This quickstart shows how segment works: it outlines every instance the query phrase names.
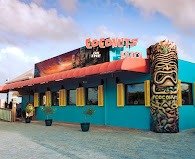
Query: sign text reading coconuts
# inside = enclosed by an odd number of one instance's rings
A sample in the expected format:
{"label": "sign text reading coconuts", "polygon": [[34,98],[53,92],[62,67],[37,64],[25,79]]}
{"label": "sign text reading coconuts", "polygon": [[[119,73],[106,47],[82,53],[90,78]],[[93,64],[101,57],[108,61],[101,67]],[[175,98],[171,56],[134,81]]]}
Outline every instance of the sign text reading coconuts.
{"label": "sign text reading coconuts", "polygon": [[130,47],[136,46],[138,41],[138,38],[131,39],[127,38],[114,38],[110,39],[108,38],[104,39],[106,38],[95,39],[91,40],[89,37],[87,40],[86,38],[86,47],[87,49],[91,49],[95,47],[99,47],[98,46],[101,48],[110,47],[112,46],[112,48],[118,47],[122,47],[126,46],[127,48]]}

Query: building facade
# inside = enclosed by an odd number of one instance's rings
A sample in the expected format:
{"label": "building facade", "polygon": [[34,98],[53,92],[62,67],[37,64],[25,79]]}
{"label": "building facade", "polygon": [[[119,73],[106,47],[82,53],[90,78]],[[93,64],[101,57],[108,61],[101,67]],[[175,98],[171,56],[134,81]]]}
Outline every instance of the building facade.
{"label": "building facade", "polygon": [[[29,80],[16,82],[5,85],[0,88],[1,92],[6,92],[10,90],[18,90],[22,95],[22,109],[24,109],[29,102],[34,103],[35,108],[35,120],[44,120],[45,116],[41,109],[42,107],[51,106],[56,108],[56,112],[51,116],[54,121],[79,123],[84,122],[84,116],[83,112],[86,108],[91,107],[95,110],[93,117],[88,118],[92,124],[96,124],[150,130],[157,132],[179,132],[179,130],[183,130],[191,128],[195,128],[194,90],[195,74],[188,71],[195,69],[195,64],[187,61],[179,60],[174,64],[177,65],[177,77],[173,75],[176,79],[175,87],[178,87],[174,100],[169,98],[167,103],[171,102],[176,103],[176,107],[170,111],[171,104],[167,110],[171,113],[167,114],[163,114],[156,108],[156,116],[152,115],[151,110],[158,104],[154,102],[152,87],[153,76],[150,69],[154,70],[148,58],[143,57],[147,55],[141,55],[140,52],[129,52],[120,47],[102,49],[88,49],[80,48],[68,53],[35,64],[35,78]],[[167,125],[173,123],[178,128],[173,130],[172,124],[168,130]],[[164,100],[158,99],[158,103]],[[169,51],[163,47],[162,50]],[[165,60],[165,64],[170,63]],[[169,92],[171,96],[174,94]],[[154,122],[158,123],[154,126]]]}

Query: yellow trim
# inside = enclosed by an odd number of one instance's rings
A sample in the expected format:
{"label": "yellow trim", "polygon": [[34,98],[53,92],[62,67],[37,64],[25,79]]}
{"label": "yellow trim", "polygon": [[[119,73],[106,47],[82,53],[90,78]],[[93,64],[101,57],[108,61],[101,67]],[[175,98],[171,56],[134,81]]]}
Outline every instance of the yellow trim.
{"label": "yellow trim", "polygon": [[39,105],[39,93],[34,93],[34,107],[38,107]]}
{"label": "yellow trim", "polygon": [[59,89],[59,106],[66,106],[67,105],[66,102],[67,104],[66,97],[66,90],[65,89],[61,89],[60,91]]}
{"label": "yellow trim", "polygon": [[145,106],[150,106],[150,80],[145,80],[144,83],[144,94]]}
{"label": "yellow trim", "polygon": [[51,106],[51,91],[46,91],[46,104],[44,105],[48,106]]}
{"label": "yellow trim", "polygon": [[98,85],[98,106],[104,106],[104,90],[103,85]]}
{"label": "yellow trim", "polygon": [[76,106],[79,106],[79,95],[80,89],[78,87],[76,90]]}
{"label": "yellow trim", "polygon": [[84,92],[84,87],[79,87],[81,88],[77,88],[76,91],[76,106],[84,106],[85,105]]}
{"label": "yellow trim", "polygon": [[181,84],[181,80],[178,80],[178,92],[177,96],[178,100],[178,106],[182,106],[182,95]]}
{"label": "yellow trim", "polygon": [[117,106],[120,107],[124,107],[124,84],[120,83],[121,84],[117,84]]}
{"label": "yellow trim", "polygon": [[85,104],[85,100],[84,91],[84,87],[81,87],[80,90],[80,106],[84,106]]}

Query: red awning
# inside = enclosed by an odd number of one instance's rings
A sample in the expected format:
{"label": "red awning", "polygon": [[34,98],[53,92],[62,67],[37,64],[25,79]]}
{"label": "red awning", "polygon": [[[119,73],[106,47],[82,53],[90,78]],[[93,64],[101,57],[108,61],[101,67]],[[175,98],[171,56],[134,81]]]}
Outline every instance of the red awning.
{"label": "red awning", "polygon": [[78,68],[61,72],[45,76],[41,77],[34,78],[29,80],[14,82],[15,83],[6,84],[2,86],[0,86],[0,92],[4,92],[11,89],[24,87],[25,86],[31,86],[36,84],[40,84],[47,83],[53,81],[59,81],[64,79],[77,78],[83,77],[91,75],[104,74],[117,71],[124,70],[136,72],[148,73],[149,71],[148,59],[134,58],[125,58],[125,59],[109,62],[104,63],[90,66],[81,68]]}

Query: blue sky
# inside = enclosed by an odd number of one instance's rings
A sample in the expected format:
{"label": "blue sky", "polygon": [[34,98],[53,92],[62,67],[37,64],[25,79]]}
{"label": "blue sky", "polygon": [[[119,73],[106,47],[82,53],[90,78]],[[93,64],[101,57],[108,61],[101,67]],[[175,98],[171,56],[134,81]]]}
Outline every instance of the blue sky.
{"label": "blue sky", "polygon": [[27,71],[33,67],[35,63],[46,59],[66,52],[85,45],[85,39],[89,38],[93,39],[103,37],[135,38],[139,38],[138,45],[146,48],[155,43],[165,39],[168,39],[176,43],[178,47],[178,54],[180,59],[194,62],[195,58],[194,54],[195,50],[194,40],[195,34],[195,14],[193,14],[193,6],[195,6],[195,0],[157,0],[159,1],[151,0],[79,0],[0,0],[0,6],[1,10],[0,15],[0,61],[1,65],[0,70],[0,85],[4,84],[7,78],[11,79]]}

